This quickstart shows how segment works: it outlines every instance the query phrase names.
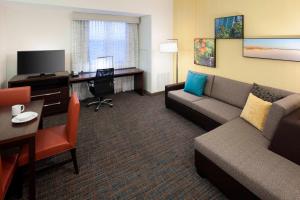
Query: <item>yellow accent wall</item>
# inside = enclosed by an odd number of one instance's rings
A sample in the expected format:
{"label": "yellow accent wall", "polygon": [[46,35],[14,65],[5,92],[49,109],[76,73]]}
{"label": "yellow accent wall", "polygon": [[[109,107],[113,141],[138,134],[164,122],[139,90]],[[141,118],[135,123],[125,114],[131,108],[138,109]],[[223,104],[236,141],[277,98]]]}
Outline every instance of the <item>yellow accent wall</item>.
{"label": "yellow accent wall", "polygon": [[211,74],[219,75],[237,80],[251,83],[255,82],[265,85],[290,90],[296,92],[300,92],[300,62],[280,61],[260,59],[246,58],[242,57],[242,40],[217,40],[217,52],[216,68],[211,68],[202,66],[194,65],[193,39],[197,37],[214,37],[214,18],[219,17],[238,15],[244,15],[245,27],[245,37],[300,37],[300,11],[299,13],[300,4],[300,0],[174,0],[174,38],[179,38],[179,80],[184,82],[188,70],[193,70]]}

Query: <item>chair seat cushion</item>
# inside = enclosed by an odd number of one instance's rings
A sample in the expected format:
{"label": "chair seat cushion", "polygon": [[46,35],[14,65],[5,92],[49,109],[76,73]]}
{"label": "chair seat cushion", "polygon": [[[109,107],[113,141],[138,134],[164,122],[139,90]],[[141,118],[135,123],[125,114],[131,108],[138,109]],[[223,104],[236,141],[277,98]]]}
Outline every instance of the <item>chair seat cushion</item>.
{"label": "chair seat cushion", "polygon": [[[68,150],[72,149],[72,145],[68,142],[68,139],[66,133],[66,127],[67,126],[63,125],[62,126],[58,126],[44,129],[38,131],[36,135],[36,160],[41,160],[58,154]],[[25,145],[22,149],[20,153],[20,158],[19,156],[18,164],[21,166],[26,165],[28,162],[28,145]]]}
{"label": "chair seat cushion", "polygon": [[184,91],[183,89],[179,90],[176,90],[168,92],[168,97],[172,99],[189,107],[191,107],[192,103],[192,102],[200,100],[206,98],[206,96],[204,96],[200,97]]}
{"label": "chair seat cushion", "polygon": [[13,155],[11,156],[5,156],[1,158],[2,160],[2,188],[1,188],[4,196],[10,184],[13,177],[14,172],[16,167],[18,157],[17,155]]}
{"label": "chair seat cushion", "polygon": [[192,102],[192,106],[191,107],[195,110],[218,122],[222,124],[226,123],[228,121],[238,117],[241,113],[241,109],[231,105],[212,98],[207,97],[207,98]]}
{"label": "chair seat cushion", "polygon": [[262,199],[299,199],[300,195],[300,166],[268,150],[269,142],[257,129],[249,124],[241,118],[237,118],[195,139],[195,146],[196,150],[213,162],[228,174],[255,194]]}

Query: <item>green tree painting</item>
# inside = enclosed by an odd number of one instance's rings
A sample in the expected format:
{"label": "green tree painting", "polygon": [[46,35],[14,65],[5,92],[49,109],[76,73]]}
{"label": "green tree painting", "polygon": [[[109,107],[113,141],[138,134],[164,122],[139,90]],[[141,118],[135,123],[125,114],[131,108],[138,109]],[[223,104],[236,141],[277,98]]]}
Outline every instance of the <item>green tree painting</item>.
{"label": "green tree painting", "polygon": [[215,39],[199,38],[198,38],[194,40],[194,63],[198,65],[206,66],[211,67],[215,67]]}

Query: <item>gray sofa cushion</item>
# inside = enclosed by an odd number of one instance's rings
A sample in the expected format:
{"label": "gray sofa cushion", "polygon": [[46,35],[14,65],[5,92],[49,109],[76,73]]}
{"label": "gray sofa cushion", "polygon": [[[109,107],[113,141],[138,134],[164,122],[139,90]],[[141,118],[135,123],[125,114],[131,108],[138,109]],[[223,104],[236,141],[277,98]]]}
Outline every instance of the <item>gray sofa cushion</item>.
{"label": "gray sofa cushion", "polygon": [[300,94],[293,94],[284,98],[273,103],[268,116],[264,129],[262,134],[267,138],[270,140],[272,139],[275,131],[281,119],[295,110],[300,107]]}
{"label": "gray sofa cushion", "polygon": [[211,94],[213,84],[214,80],[214,77],[216,76],[212,75],[201,73],[194,71],[192,72],[197,73],[202,75],[206,75],[207,77],[207,79],[205,87],[204,93],[206,96],[210,96]]}
{"label": "gray sofa cushion", "polygon": [[249,94],[252,87],[252,85],[250,84],[245,83],[229,79],[217,76],[215,76],[212,89],[211,97],[212,97],[238,107],[243,108],[247,100]]}
{"label": "gray sofa cushion", "polygon": [[192,108],[212,119],[222,124],[226,123],[227,121],[231,120],[240,116],[242,110],[241,109],[228,104],[212,98],[208,97],[207,98],[199,100],[200,101],[194,101],[192,104]]}
{"label": "gray sofa cushion", "polygon": [[272,92],[272,90],[265,87],[263,87],[255,83],[254,83],[252,88],[250,92],[257,97],[265,101],[271,102],[272,103],[281,99],[285,97],[286,96],[276,94],[275,92]]}
{"label": "gray sofa cushion", "polygon": [[205,96],[200,97],[186,92],[182,89],[180,90],[176,90],[168,92],[168,97],[187,106],[191,108],[192,102],[200,100],[206,98]]}
{"label": "gray sofa cushion", "polygon": [[293,94],[292,92],[285,90],[275,88],[267,86],[259,85],[261,87],[268,90],[276,95],[285,97],[290,95]]}
{"label": "gray sofa cushion", "polygon": [[276,200],[279,199],[300,199],[300,167],[296,164],[268,150],[269,141],[255,128],[242,119],[241,118],[237,118],[195,139],[195,148],[236,180],[262,199]]}

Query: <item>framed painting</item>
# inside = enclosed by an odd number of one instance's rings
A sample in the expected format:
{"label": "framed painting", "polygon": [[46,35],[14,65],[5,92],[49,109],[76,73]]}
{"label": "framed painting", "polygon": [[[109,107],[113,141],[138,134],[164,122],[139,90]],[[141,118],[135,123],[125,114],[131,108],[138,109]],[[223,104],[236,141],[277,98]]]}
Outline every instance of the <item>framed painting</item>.
{"label": "framed painting", "polygon": [[243,55],[244,57],[265,59],[280,60],[291,61],[300,62],[300,38],[288,39],[290,38],[253,38],[249,39],[244,39],[243,46]]}
{"label": "framed painting", "polygon": [[206,66],[211,67],[216,67],[216,40],[211,38],[197,38],[195,39],[194,40],[194,63],[198,65]]}
{"label": "framed painting", "polygon": [[243,15],[239,15],[237,16],[233,16],[218,18],[215,19],[215,35],[216,39],[243,39],[244,37],[244,17]]}

